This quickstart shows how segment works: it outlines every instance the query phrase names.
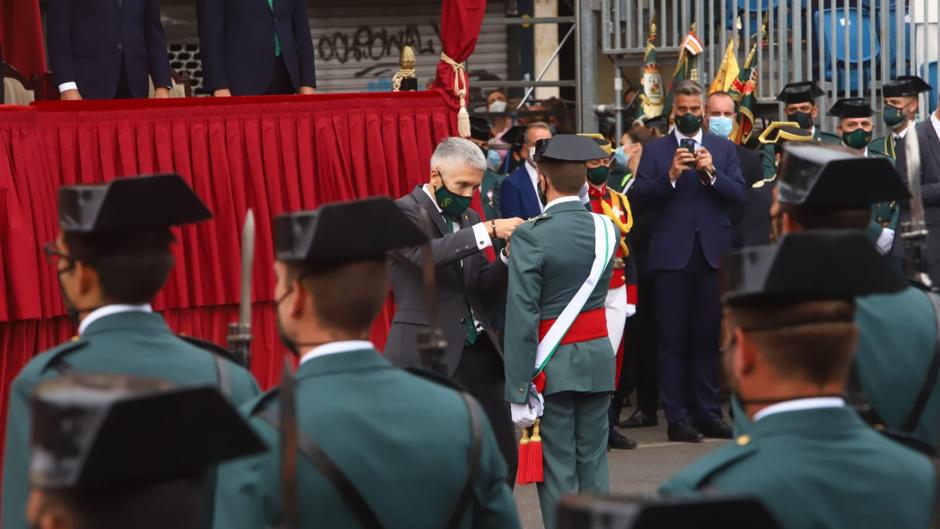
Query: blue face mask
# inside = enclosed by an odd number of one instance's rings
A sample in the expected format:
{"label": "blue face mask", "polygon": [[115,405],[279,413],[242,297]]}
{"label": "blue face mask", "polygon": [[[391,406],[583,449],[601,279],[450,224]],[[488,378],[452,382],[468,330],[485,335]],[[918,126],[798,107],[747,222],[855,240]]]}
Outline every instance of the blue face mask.
{"label": "blue face mask", "polygon": [[487,161],[487,165],[490,169],[494,171],[499,171],[502,160],[500,156],[499,152],[493,149],[488,149],[486,155]]}
{"label": "blue face mask", "polygon": [[623,145],[615,150],[614,159],[615,164],[619,167],[623,168],[627,168],[630,157],[630,154],[625,152]]}
{"label": "blue face mask", "polygon": [[730,117],[721,116],[709,117],[709,133],[726,138],[730,136],[733,130],[733,121]]}

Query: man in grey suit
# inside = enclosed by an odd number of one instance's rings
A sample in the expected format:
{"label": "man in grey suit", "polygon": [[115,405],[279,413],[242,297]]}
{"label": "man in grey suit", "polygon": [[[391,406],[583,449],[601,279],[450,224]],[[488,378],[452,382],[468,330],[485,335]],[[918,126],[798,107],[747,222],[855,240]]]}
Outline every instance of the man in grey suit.
{"label": "man in grey suit", "polygon": [[[448,344],[443,358],[447,377],[461,385],[479,401],[489,419],[509,469],[508,476],[511,485],[515,477],[517,450],[508,404],[504,399],[504,371],[498,330],[490,322],[485,308],[504,302],[508,282],[507,255],[504,250],[491,264],[484,252],[497,239],[508,240],[522,218],[494,219],[482,223],[478,214],[469,207],[473,192],[480,187],[487,162],[479,147],[465,138],[447,138],[438,145],[432,157],[429,182],[416,188],[396,202],[405,214],[416,223],[420,223],[421,211],[425,210],[433,225],[430,244],[436,268],[438,307],[438,320]],[[423,260],[420,246],[391,253],[388,259],[396,309],[384,351],[386,358],[397,366],[421,366],[417,335],[428,326],[421,265]]]}
{"label": "man in grey suit", "polygon": [[[940,108],[927,119],[916,125],[915,130],[919,144],[921,189],[925,218],[928,232],[926,264],[928,274],[934,285],[940,284]],[[897,168],[906,186],[909,181],[907,175],[907,156],[905,144],[910,134],[897,141]],[[910,219],[909,204],[903,202],[900,217],[899,226]],[[891,253],[900,256],[904,256],[904,244],[895,244]]]}

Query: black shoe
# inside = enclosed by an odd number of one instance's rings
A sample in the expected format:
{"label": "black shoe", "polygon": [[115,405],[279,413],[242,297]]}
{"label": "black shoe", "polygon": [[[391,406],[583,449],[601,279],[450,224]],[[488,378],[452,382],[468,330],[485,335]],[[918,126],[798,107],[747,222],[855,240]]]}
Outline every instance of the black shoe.
{"label": "black shoe", "polygon": [[690,419],[686,418],[679,421],[669,423],[667,430],[668,440],[670,441],[683,442],[698,443],[703,441],[703,434],[693,427]]}
{"label": "black shoe", "polygon": [[650,427],[658,425],[658,418],[655,416],[648,416],[640,410],[636,410],[627,420],[621,422],[618,426],[625,428],[631,428]]}
{"label": "black shoe", "polygon": [[701,421],[696,421],[695,426],[705,437],[721,439],[730,439],[734,436],[731,428],[726,422],[719,418],[720,419],[712,419]]}
{"label": "black shoe", "polygon": [[637,442],[624,436],[615,430],[611,430],[608,442],[608,449],[633,449],[637,448]]}

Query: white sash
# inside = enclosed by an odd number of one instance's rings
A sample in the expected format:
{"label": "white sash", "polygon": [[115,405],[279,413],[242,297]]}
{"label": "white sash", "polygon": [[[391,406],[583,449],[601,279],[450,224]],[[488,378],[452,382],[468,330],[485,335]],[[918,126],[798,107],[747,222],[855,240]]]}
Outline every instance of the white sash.
{"label": "white sash", "polygon": [[615,250],[616,236],[612,222],[607,216],[592,213],[594,224],[595,257],[588,277],[565,308],[552,325],[538,345],[535,361],[535,371],[533,377],[542,371],[557,349],[568,330],[581,312],[589,297],[593,292],[599,280],[611,259]]}

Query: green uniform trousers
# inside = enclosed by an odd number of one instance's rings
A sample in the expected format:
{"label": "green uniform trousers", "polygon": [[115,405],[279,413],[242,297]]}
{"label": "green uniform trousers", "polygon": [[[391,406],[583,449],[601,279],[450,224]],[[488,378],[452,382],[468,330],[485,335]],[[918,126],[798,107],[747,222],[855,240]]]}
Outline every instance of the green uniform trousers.
{"label": "green uniform trousers", "polygon": [[609,392],[589,393],[566,391],[545,396],[545,409],[541,421],[541,432],[544,460],[544,482],[538,484],[538,492],[544,527],[550,529],[555,527],[558,501],[561,496],[570,493],[595,493],[604,494],[609,491],[608,461],[607,456]]}

